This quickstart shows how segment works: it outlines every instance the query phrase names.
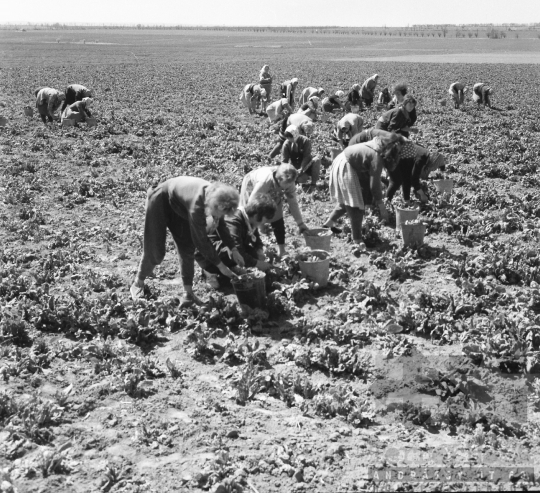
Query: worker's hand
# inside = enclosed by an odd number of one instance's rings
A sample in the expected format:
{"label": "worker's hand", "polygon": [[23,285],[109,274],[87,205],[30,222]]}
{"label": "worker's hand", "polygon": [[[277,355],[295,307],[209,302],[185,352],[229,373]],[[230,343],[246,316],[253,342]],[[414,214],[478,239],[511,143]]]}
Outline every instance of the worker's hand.
{"label": "worker's hand", "polygon": [[273,265],[267,262],[262,260],[258,260],[256,264],[256,268],[262,271],[267,271],[274,267]]}
{"label": "worker's hand", "polygon": [[386,222],[389,218],[389,214],[388,211],[385,206],[384,202],[381,201],[378,206],[379,206],[379,210],[380,214],[382,220]]}
{"label": "worker's hand", "polygon": [[302,223],[298,225],[300,235],[301,234],[303,234],[305,232],[309,231],[309,229],[305,223]]}
{"label": "worker's hand", "polygon": [[245,266],[245,262],[244,259],[237,249],[236,248],[231,251],[232,259],[238,266],[243,267]]}
{"label": "worker's hand", "polygon": [[422,189],[421,189],[416,192],[418,197],[422,203],[426,203],[428,202],[428,198],[427,196]]}
{"label": "worker's hand", "polygon": [[222,262],[217,267],[223,275],[224,275],[230,278],[235,278],[238,276],[233,272]]}

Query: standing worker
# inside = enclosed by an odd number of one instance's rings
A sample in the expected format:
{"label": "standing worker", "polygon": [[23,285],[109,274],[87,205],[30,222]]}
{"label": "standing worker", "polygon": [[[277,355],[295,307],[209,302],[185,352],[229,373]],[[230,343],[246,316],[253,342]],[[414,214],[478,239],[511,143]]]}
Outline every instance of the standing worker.
{"label": "standing worker", "polygon": [[374,92],[379,80],[379,75],[375,74],[369,78],[363,83],[360,93],[362,100],[366,107],[370,107],[372,105],[374,98]]}
{"label": "standing worker", "polygon": [[283,217],[283,201],[288,203],[290,212],[296,222],[301,233],[309,230],[303,220],[301,211],[296,196],[295,183],[298,173],[292,164],[282,164],[279,166],[274,166],[262,167],[251,171],[244,177],[241,188],[240,197],[240,205],[245,208],[252,200],[261,195],[269,194],[276,205],[276,213],[270,222],[279,248],[279,255],[283,257],[286,253],[285,244],[285,225]]}
{"label": "standing worker", "polygon": [[65,93],[65,99],[61,109],[62,114],[66,108],[66,107],[78,101],[82,101],[84,97],[85,98],[92,98],[92,93],[89,89],[82,85],[78,84],[71,84],[66,88]]}
{"label": "standing worker", "polygon": [[47,124],[47,118],[49,122],[53,122],[54,118],[54,114],[59,108],[63,101],[66,97],[64,93],[52,88],[44,87],[46,88],[41,88],[35,91],[36,101],[36,107],[44,124]]}
{"label": "standing worker", "polygon": [[473,99],[478,105],[483,104],[485,108],[486,106],[490,108],[492,107],[490,98],[493,94],[493,90],[486,84],[482,83],[478,83],[473,86]]}
{"label": "standing worker", "polygon": [[290,125],[286,130],[287,139],[284,144],[282,150],[282,163],[291,163],[298,171],[297,183],[305,184],[311,178],[311,186],[315,186],[320,175],[321,161],[319,156],[312,157],[312,145],[309,138],[300,134],[296,126]]}
{"label": "standing worker", "polygon": [[290,80],[288,80],[282,83],[280,87],[281,97],[286,98],[290,105],[292,109],[294,109],[295,103],[294,98],[295,90],[298,84],[298,78],[293,78]]}
{"label": "standing worker", "polygon": [[203,304],[193,291],[195,249],[208,261],[216,266],[222,274],[228,277],[235,277],[234,273],[222,262],[208,235],[216,230],[226,246],[230,248],[233,260],[243,268],[244,262],[231,238],[223,216],[234,214],[238,207],[239,197],[237,190],[231,186],[219,182],[211,183],[200,178],[185,176],[180,176],[168,180],[148,190],[147,195],[142,256],[135,279],[130,289],[133,300],[143,297],[145,280],[163,260],[166,252],[166,241],[167,229],[171,232],[180,260],[184,294],[181,306],[188,306],[194,303]]}
{"label": "standing worker", "polygon": [[272,83],[273,79],[269,71],[269,65],[264,65],[261,70],[259,76],[259,83],[260,87],[266,91],[266,101],[263,102],[263,111],[266,111],[266,104],[271,100],[272,90]]}
{"label": "standing worker", "polygon": [[459,109],[460,105],[464,103],[465,92],[467,91],[466,85],[459,82],[455,82],[450,85],[449,89],[449,93],[453,100],[455,109]]}

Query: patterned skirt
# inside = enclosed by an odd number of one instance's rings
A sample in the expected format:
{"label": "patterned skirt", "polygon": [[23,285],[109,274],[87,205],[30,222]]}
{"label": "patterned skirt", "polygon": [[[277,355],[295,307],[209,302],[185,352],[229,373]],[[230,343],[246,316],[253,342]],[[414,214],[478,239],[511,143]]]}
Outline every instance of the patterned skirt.
{"label": "patterned skirt", "polygon": [[339,204],[357,208],[364,210],[365,207],[362,193],[362,189],[358,175],[350,165],[344,153],[340,153],[334,160],[330,169],[330,175],[329,186],[330,194],[334,201]]}

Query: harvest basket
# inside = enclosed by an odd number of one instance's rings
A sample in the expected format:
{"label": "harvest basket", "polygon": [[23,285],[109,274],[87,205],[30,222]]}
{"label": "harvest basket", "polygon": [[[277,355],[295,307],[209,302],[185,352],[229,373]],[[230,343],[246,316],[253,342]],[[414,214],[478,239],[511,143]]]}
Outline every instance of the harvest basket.
{"label": "harvest basket", "polygon": [[29,106],[25,106],[24,109],[24,115],[30,117],[32,117],[34,113],[33,108]]}
{"label": "harvest basket", "polygon": [[319,286],[324,287],[328,284],[330,260],[330,256],[329,252],[322,250],[313,250],[311,251],[300,254],[299,259],[299,263],[300,269],[303,275],[310,280],[319,284]]}
{"label": "harvest basket", "polygon": [[396,231],[399,233],[401,230],[401,225],[407,221],[416,220],[419,214],[419,208],[417,207],[413,209],[409,209],[396,207]]}
{"label": "harvest basket", "polygon": [[439,180],[434,180],[434,185],[436,188],[438,192],[443,193],[451,194],[451,193],[453,189],[453,180],[451,179],[441,179]]}
{"label": "harvest basket", "polygon": [[266,274],[259,272],[256,274],[246,274],[230,280],[239,303],[254,308],[264,309],[267,301],[265,283]]}
{"label": "harvest basket", "polygon": [[424,242],[424,238],[426,230],[426,225],[422,223],[417,223],[409,224],[403,223],[401,226],[401,230],[404,246],[421,246]]}
{"label": "harvest basket", "polygon": [[69,119],[63,119],[61,123],[62,125],[62,127],[73,127],[75,124],[75,120]]}
{"label": "harvest basket", "polygon": [[318,228],[316,229],[311,229],[307,232],[304,235],[306,246],[313,250],[323,250],[329,252],[331,251],[331,247],[332,231],[328,229],[324,228]]}
{"label": "harvest basket", "polygon": [[88,127],[93,127],[97,126],[97,121],[96,119],[91,117],[92,118],[87,118],[86,121]]}

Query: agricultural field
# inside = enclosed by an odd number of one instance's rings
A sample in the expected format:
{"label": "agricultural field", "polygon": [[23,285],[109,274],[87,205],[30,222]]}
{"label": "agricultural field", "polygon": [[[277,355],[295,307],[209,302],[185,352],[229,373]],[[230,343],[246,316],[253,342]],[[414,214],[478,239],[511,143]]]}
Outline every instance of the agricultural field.
{"label": "agricultural field", "polygon": [[[180,34],[97,31],[100,42],[90,44],[54,42],[55,32],[0,32],[2,89],[0,114],[9,120],[0,130],[0,487],[5,492],[245,492],[462,491],[496,489],[538,490],[540,455],[540,227],[538,86],[538,64],[474,64],[335,61],[339,58],[386,56],[390,40],[338,49],[339,35],[322,41],[318,52],[299,36],[261,36],[215,33]],[[275,138],[264,118],[247,115],[238,98],[243,85],[255,80],[263,63],[268,63],[277,82],[297,75],[300,87],[321,86],[328,92],[347,88],[377,72],[385,85],[405,80],[419,99],[417,141],[448,156],[445,177],[455,181],[451,196],[441,196],[427,180],[430,203],[422,207],[420,218],[427,226],[425,241],[419,248],[405,248],[395,232],[395,214],[387,225],[368,213],[364,229],[368,253],[354,256],[348,226],[333,240],[329,286],[320,288],[300,276],[295,253],[306,244],[289,217],[284,274],[272,276],[268,312],[241,310],[232,291],[210,291],[197,273],[195,292],[209,303],[203,308],[179,309],[180,286],[177,257],[171,240],[165,261],[148,281],[147,299],[133,303],[128,291],[140,257],[146,189],[164,179],[185,174],[239,185],[245,172],[266,164]],[[23,107],[33,103],[33,90],[43,86],[62,88],[76,81],[95,90],[98,127],[60,128],[23,115]],[[326,170],[316,190],[297,190],[307,225],[319,227],[333,208],[328,191],[332,119],[318,124],[312,140]],[[451,81],[489,82],[495,90],[493,110],[479,109],[469,100],[460,111],[442,103]],[[410,40],[398,47],[401,54],[465,53],[470,40]],[[535,40],[478,40],[478,53],[511,51],[527,54]],[[373,108],[362,114],[366,128],[374,124],[380,113]],[[274,236],[263,236],[270,248]]]}

